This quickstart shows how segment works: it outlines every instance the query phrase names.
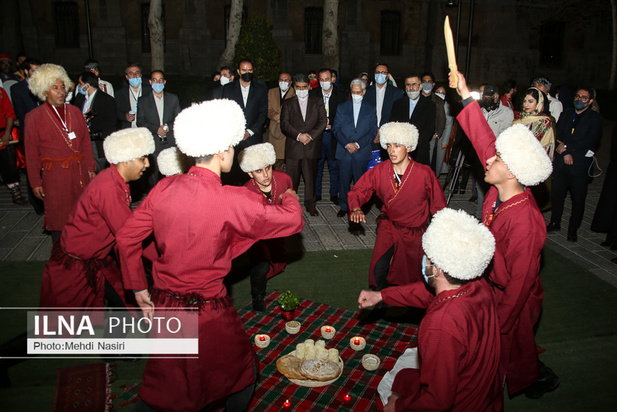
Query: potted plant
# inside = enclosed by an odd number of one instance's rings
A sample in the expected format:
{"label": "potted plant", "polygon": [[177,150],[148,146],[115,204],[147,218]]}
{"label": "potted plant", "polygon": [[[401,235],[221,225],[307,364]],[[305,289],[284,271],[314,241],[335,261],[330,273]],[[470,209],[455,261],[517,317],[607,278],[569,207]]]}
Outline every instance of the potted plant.
{"label": "potted plant", "polygon": [[296,308],[300,305],[300,301],[297,295],[291,291],[287,290],[286,292],[280,294],[277,301],[280,307],[284,319],[289,320],[293,319]]}

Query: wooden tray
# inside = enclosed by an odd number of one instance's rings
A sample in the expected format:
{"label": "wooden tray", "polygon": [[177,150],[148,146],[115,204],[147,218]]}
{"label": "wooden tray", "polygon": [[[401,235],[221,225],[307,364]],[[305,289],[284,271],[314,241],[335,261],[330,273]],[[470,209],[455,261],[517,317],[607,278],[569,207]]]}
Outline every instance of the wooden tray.
{"label": "wooden tray", "polygon": [[[336,378],[326,381],[321,381],[309,379],[293,379],[287,378],[288,380],[297,385],[305,387],[321,387],[329,385],[333,383],[341,377],[344,368],[344,364],[341,357],[339,355],[338,365],[340,368],[340,372]],[[295,356],[295,350],[290,353],[280,358],[287,358],[285,357]]]}

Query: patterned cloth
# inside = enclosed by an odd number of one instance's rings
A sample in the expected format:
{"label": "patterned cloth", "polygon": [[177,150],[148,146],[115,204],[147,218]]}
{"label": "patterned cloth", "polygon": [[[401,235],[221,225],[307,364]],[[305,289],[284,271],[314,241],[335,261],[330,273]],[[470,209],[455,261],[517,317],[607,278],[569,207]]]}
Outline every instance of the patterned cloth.
{"label": "patterned cloth", "polygon": [[[261,377],[249,410],[266,412],[283,410],[296,411],[373,411],[378,409],[377,386],[386,372],[393,368],[395,361],[408,347],[416,345],[417,329],[383,321],[367,325],[358,325],[358,312],[343,310],[307,300],[302,301],[295,314],[295,320],[301,323],[301,331],[295,335],[288,334],[285,330],[285,322],[276,303],[277,293],[271,293],[266,299],[267,311],[263,313],[252,312],[250,303],[240,310],[239,314],[252,343],[256,334],[262,333],[270,335],[271,343],[267,348],[261,349],[255,347],[260,363]],[[338,349],[345,366],[341,377],[331,385],[318,388],[301,387],[292,383],[276,370],[276,359],[295,350],[295,345],[309,339],[322,339],[320,329],[323,325],[330,325],[338,331],[332,340],[326,340],[326,347]],[[362,367],[361,360],[362,356],[368,353],[376,354],[381,360],[380,367],[375,371],[367,371]],[[363,350],[356,352],[349,345],[350,339],[356,336],[365,337],[367,345]],[[284,400],[289,400],[291,405],[290,409],[283,409]],[[344,397],[347,393],[352,398],[346,404]]]}

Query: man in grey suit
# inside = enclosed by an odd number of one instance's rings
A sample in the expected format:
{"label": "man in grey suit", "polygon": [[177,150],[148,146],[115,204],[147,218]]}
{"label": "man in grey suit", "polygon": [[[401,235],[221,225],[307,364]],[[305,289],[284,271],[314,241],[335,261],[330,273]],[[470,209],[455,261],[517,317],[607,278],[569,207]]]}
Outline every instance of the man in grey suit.
{"label": "man in grey suit", "polygon": [[296,95],[283,101],[281,115],[281,129],[286,136],[285,147],[285,153],[286,171],[291,177],[294,190],[298,190],[301,174],[304,180],[305,186],[304,204],[311,217],[319,215],[316,209],[315,181],[318,162],[321,156],[322,134],[328,124],[323,99],[318,96],[308,96],[309,80],[305,74],[299,74],[294,77],[294,87]]}
{"label": "man in grey suit", "polygon": [[163,91],[166,84],[163,71],[159,70],[155,70],[151,74],[150,84],[152,88],[152,93],[146,94],[139,98],[137,117],[137,127],[146,127],[153,135],[155,142],[155,149],[150,162],[152,171],[148,179],[148,183],[151,189],[161,178],[156,161],[159,153],[165,149],[176,145],[173,130],[173,122],[180,111],[180,107],[178,97],[174,94]]}
{"label": "man in grey suit", "polygon": [[350,85],[352,99],[340,105],[334,122],[333,133],[337,142],[336,155],[339,173],[339,201],[340,209],[336,216],[343,217],[348,213],[348,207],[347,196],[350,189],[351,180],[357,182],[366,170],[368,162],[371,158],[371,143],[377,135],[377,121],[375,107],[364,98],[366,91],[366,83],[361,79],[354,79]]}

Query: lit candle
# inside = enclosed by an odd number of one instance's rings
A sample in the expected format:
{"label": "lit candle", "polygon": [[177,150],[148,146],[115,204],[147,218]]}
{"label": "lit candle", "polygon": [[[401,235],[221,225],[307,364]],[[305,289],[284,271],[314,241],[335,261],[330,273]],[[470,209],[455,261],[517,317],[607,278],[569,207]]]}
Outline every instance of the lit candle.
{"label": "lit candle", "polygon": [[331,331],[331,328],[330,327],[326,327],[325,331],[328,333],[332,332]]}
{"label": "lit candle", "polygon": [[360,345],[360,338],[355,338],[354,340],[354,344],[356,345]]}
{"label": "lit candle", "polygon": [[266,339],[265,335],[260,335],[259,338],[260,341],[265,341]]}
{"label": "lit candle", "polygon": [[345,403],[349,403],[351,399],[351,396],[349,394],[345,394],[344,397],[344,399]]}
{"label": "lit candle", "polygon": [[285,400],[284,404],[283,405],[285,409],[289,409],[291,405],[290,401],[289,400]]}

